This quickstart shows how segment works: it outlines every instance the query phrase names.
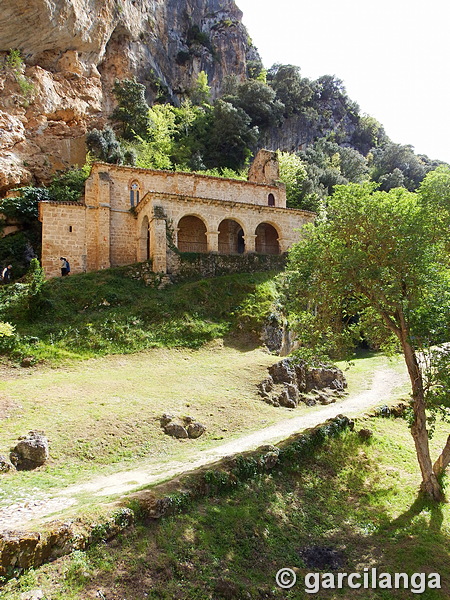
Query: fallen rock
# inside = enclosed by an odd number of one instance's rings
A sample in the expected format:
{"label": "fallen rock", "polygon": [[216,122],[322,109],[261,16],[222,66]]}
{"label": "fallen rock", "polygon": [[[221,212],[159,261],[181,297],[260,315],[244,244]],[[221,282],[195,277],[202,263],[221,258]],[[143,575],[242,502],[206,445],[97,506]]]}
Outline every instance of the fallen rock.
{"label": "fallen rock", "polygon": [[278,401],[279,405],[288,408],[296,408],[297,404],[293,399],[289,397],[288,389],[284,389],[280,395],[279,394]]}
{"label": "fallen rock", "polygon": [[0,455],[0,473],[6,473],[15,469],[14,465],[10,462],[6,456],[2,455]]}
{"label": "fallen rock", "polygon": [[14,466],[19,470],[32,470],[44,464],[49,457],[49,445],[48,440],[43,431],[30,431],[27,436],[22,437],[16,445],[11,451],[10,455],[10,459]]}
{"label": "fallen rock", "polygon": [[169,435],[178,439],[185,439],[189,437],[186,428],[182,424],[171,421],[164,428],[165,433]]}
{"label": "fallen rock", "polygon": [[187,427],[187,431],[189,438],[196,439],[200,437],[206,430],[206,426],[198,422],[190,422]]}
{"label": "fallen rock", "polygon": [[[274,406],[279,405],[290,408],[295,408],[301,400],[310,406],[319,402],[323,404],[329,404],[336,401],[336,398],[342,396],[347,385],[343,372],[335,366],[320,365],[316,367],[308,367],[306,361],[298,358],[285,358],[268,368],[269,376],[258,385],[259,395],[265,402]],[[314,398],[309,392],[315,393]]]}
{"label": "fallen rock", "polygon": [[365,428],[358,430],[358,435],[361,440],[366,441],[370,439],[373,435],[373,434],[372,430]]}
{"label": "fallen rock", "polygon": [[173,415],[166,413],[164,413],[160,419],[160,423],[163,428],[175,418]]}

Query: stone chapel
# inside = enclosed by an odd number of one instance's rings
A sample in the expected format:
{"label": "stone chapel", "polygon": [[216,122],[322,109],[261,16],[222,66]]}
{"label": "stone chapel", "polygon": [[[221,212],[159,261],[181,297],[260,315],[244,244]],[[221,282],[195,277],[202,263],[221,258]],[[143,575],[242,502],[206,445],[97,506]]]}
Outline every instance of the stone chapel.
{"label": "stone chapel", "polygon": [[315,215],[307,211],[286,208],[286,188],[279,180],[279,168],[276,153],[261,149],[249,170],[248,181],[235,180],[189,173],[161,171],[100,163],[95,163],[86,182],[84,200],[79,202],[41,202],[39,206],[39,218],[42,223],[42,265],[48,278],[60,275],[60,256],[66,256],[70,262],[72,274],[151,260],[153,272],[171,272],[170,247],[176,247],[181,252],[239,254],[245,253],[282,254],[300,237],[300,230],[304,224],[313,220]]}

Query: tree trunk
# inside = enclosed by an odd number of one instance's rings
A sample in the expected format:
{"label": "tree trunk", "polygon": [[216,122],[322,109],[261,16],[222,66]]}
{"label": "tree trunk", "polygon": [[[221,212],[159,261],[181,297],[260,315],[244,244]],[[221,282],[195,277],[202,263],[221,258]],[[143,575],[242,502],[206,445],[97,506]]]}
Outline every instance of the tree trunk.
{"label": "tree trunk", "polygon": [[413,402],[414,419],[411,431],[422,476],[421,490],[431,497],[433,500],[442,502],[445,498],[432,464],[429,447],[429,439],[426,424],[425,400],[422,375],[415,352],[407,340],[407,331],[403,330],[400,339],[409,375],[411,381]]}
{"label": "tree trunk", "polygon": [[450,463],[450,434],[445,446],[441,454],[434,464],[433,466],[433,470],[437,478],[438,477],[443,474],[446,469]]}

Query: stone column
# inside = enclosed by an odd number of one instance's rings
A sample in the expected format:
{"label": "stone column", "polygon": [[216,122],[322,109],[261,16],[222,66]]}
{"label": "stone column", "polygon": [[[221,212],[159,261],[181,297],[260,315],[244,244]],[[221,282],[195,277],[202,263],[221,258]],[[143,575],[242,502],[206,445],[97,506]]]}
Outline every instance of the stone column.
{"label": "stone column", "polygon": [[218,244],[219,242],[218,238],[219,234],[219,231],[208,231],[207,233],[206,231],[207,241],[207,251],[210,252],[215,252],[217,253],[219,248]]}
{"label": "stone column", "polygon": [[245,247],[245,253],[251,253],[256,251],[256,246],[255,244],[257,235],[247,234],[242,237],[244,237]]}
{"label": "stone column", "polygon": [[166,228],[166,223],[165,219],[153,218],[150,222],[150,257],[152,261],[152,268],[153,272],[163,273],[167,273],[167,251]]}

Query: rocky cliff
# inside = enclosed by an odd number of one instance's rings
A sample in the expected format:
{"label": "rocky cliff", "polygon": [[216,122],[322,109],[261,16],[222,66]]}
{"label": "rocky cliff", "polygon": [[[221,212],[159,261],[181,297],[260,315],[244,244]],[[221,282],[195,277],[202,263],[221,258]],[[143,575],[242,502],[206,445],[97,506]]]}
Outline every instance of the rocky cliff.
{"label": "rocky cliff", "polygon": [[[45,183],[55,170],[84,162],[84,135],[88,129],[105,123],[114,105],[111,89],[114,80],[135,76],[146,85],[149,102],[162,89],[168,99],[177,102],[194,84],[200,71],[206,71],[213,97],[219,95],[226,75],[234,75],[240,80],[245,79],[247,61],[259,58],[241,21],[243,15],[233,0],[36,0],[2,0],[0,20],[0,192],[28,182]],[[24,61],[12,60],[10,49],[19,49]]]}

